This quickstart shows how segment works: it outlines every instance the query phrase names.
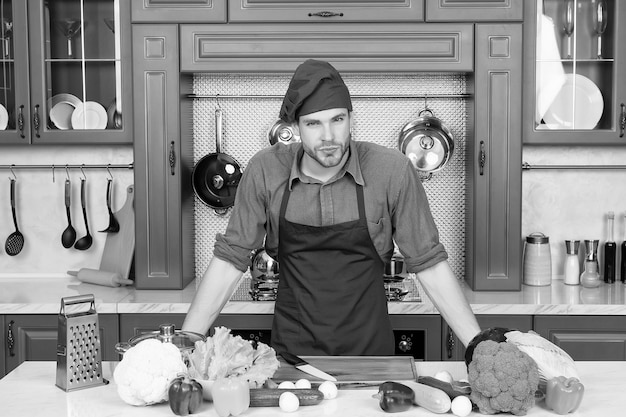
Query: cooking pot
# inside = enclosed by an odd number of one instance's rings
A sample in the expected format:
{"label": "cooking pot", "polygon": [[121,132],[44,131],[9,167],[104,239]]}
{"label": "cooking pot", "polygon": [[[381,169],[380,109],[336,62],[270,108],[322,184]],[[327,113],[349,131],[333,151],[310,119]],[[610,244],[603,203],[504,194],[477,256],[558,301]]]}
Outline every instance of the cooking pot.
{"label": "cooking pot", "polygon": [[155,331],[141,334],[133,337],[127,342],[120,342],[115,345],[115,350],[120,354],[124,354],[126,351],[140,342],[149,339],[156,339],[164,343],[168,342],[174,344],[181,352],[189,352],[194,349],[196,341],[206,341],[207,339],[204,335],[197,333],[188,331],[176,330],[174,324],[161,324],[158,331]]}
{"label": "cooking pot", "polygon": [[398,146],[401,152],[405,154],[411,161],[413,165],[417,170],[428,173],[436,172],[442,169],[448,162],[453,154],[454,146],[454,141],[453,136],[449,129],[436,117],[430,109],[426,108],[419,113],[419,117],[415,120],[406,124],[401,131],[398,140]]}
{"label": "cooking pot", "polygon": [[299,142],[300,140],[299,136],[295,132],[291,124],[287,123],[280,119],[279,119],[273,125],[268,132],[268,138],[271,145],[278,143],[288,144],[290,143]]}
{"label": "cooking pot", "polygon": [[279,278],[279,263],[266,253],[265,249],[259,249],[254,256],[251,267],[251,276],[253,280],[269,281],[278,280]]}
{"label": "cooking pot", "polygon": [[210,207],[214,209],[217,214],[223,215],[234,204],[236,192],[242,173],[241,165],[231,156],[221,152],[222,130],[222,111],[218,108],[215,113],[216,135],[216,152],[205,156],[198,161],[193,170],[192,175],[192,182],[194,191],[200,200]]}

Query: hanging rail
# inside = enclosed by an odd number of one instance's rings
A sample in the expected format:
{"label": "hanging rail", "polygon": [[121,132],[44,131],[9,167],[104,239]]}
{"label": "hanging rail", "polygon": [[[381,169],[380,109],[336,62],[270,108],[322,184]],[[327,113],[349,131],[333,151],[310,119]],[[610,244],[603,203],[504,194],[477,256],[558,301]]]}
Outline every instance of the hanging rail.
{"label": "hanging rail", "polygon": [[53,170],[58,169],[127,169],[131,170],[135,168],[133,162],[128,164],[22,164],[0,165],[0,169],[16,170],[17,169],[49,169]]}
{"label": "hanging rail", "polygon": [[[432,99],[445,98],[469,98],[474,96],[471,94],[445,94],[421,95],[371,94],[351,94],[351,97],[357,99],[377,99],[381,98],[388,99]],[[246,98],[253,99],[283,99],[285,95],[258,95],[244,94],[226,95],[218,94],[214,95],[196,94],[186,94],[187,98],[196,99],[242,99]]]}
{"label": "hanging rail", "polygon": [[522,170],[547,169],[556,169],[567,170],[571,169],[592,170],[619,170],[626,169],[626,165],[532,165],[526,162],[522,162]]}

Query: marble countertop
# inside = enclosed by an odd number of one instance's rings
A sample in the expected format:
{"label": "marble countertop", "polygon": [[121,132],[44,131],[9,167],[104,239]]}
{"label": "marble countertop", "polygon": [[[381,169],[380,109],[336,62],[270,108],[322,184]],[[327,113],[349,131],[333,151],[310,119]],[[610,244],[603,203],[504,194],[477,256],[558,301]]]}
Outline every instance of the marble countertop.
{"label": "marble countertop", "polygon": [[[0,278],[0,314],[59,314],[61,298],[82,294],[93,294],[96,301],[96,308],[99,314],[116,313],[186,313],[195,294],[196,286],[194,281],[182,290],[138,290],[132,287],[120,287],[114,288],[84,283],[73,277],[66,278]],[[536,287],[523,285],[521,291],[507,292],[475,292],[464,285],[463,290],[475,314],[546,315],[626,315],[626,286],[620,282],[612,284],[604,284],[595,289],[565,285],[562,280],[553,280],[552,286]],[[265,301],[234,301],[230,300],[221,313],[228,314],[273,314],[274,303]],[[389,314],[438,314],[437,310],[425,295],[420,302],[389,302]]]}
{"label": "marble countertop", "polygon": [[[41,416],[50,417],[80,416],[84,417],[115,416],[141,417],[174,416],[168,404],[163,403],[146,407],[137,407],[126,404],[119,398],[112,374],[117,362],[103,362],[103,376],[111,383],[70,392],[66,392],[55,386],[56,366],[55,361],[43,362],[30,361],[23,363],[0,381],[0,400],[3,417]],[[614,416],[623,415],[626,400],[619,395],[623,389],[623,377],[626,373],[626,362],[577,362],[577,367],[586,391],[582,403],[574,415],[578,417]],[[372,396],[378,390],[361,389],[357,390],[340,390],[337,399],[323,401],[315,406],[304,406],[289,415],[294,417],[303,416],[354,416],[369,417],[386,415]],[[464,362],[418,362],[415,367],[419,375],[433,375],[438,371],[447,370],[457,379],[468,378]],[[278,408],[256,407],[247,410],[242,416],[274,416],[283,414]],[[527,417],[541,416],[554,417],[555,413],[547,409],[544,401],[540,401],[528,412]],[[210,402],[204,402],[194,416],[216,417],[217,413]],[[423,408],[414,406],[410,411],[393,414],[399,416],[437,416]],[[474,411],[469,416],[482,416]]]}

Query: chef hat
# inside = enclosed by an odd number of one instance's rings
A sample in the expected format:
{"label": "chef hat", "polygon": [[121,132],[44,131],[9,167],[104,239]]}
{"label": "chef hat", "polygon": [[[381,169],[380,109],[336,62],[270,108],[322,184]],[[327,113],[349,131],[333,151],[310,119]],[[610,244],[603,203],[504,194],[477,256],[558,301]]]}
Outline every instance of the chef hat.
{"label": "chef hat", "polygon": [[333,108],[346,108],[352,112],[352,105],[349,91],[338,71],[327,62],[310,59],[298,66],[291,80],[284,98],[280,114],[280,118],[287,123],[291,123],[297,120],[299,116]]}

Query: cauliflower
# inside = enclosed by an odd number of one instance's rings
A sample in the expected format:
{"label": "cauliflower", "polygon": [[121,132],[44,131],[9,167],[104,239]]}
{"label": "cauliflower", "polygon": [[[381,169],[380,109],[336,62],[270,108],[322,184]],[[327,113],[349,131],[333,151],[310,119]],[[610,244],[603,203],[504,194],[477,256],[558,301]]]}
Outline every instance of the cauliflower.
{"label": "cauliflower", "polygon": [[484,414],[493,414],[501,412],[507,412],[517,415],[525,415],[535,402],[535,393],[538,387],[539,377],[537,364],[531,357],[512,344],[505,342],[498,342],[487,340],[476,344],[468,370],[468,379],[472,389],[470,398],[478,407],[480,412]]}
{"label": "cauliflower", "polygon": [[115,369],[113,377],[117,387],[118,394],[124,402],[137,406],[150,405],[168,400],[168,391],[170,383],[176,378],[179,373],[185,373],[187,368],[181,356],[180,350],[171,343],[163,343],[155,339],[145,339],[126,351],[121,361]]}

